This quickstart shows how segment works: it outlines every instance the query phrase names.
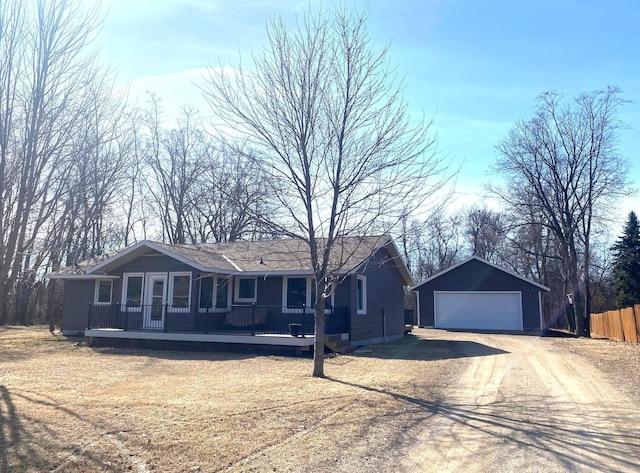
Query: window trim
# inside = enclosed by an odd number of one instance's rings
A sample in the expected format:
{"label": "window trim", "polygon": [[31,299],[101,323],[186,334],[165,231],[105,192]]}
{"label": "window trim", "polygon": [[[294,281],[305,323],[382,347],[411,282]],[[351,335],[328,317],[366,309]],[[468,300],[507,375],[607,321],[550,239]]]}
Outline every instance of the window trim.
{"label": "window trim", "polygon": [[[99,278],[101,279],[96,279],[95,283],[94,294],[94,305],[111,305],[113,300],[113,279],[103,278]],[[100,283],[105,281],[110,282],[110,286],[109,301],[107,302],[99,302],[99,289]]]}
{"label": "window trim", "polygon": [[287,304],[288,287],[288,283],[289,279],[305,279],[305,312],[308,312],[310,308],[312,309],[310,302],[311,296],[311,276],[295,275],[289,276],[283,276],[282,295],[282,313],[299,313],[300,308],[294,307],[289,307]]}
{"label": "window trim", "polygon": [[[146,276],[144,272],[133,272],[129,273],[123,273],[122,277],[121,298],[121,306],[124,311],[131,312],[137,312],[141,311],[144,304],[145,294],[145,288]],[[140,306],[137,307],[133,306],[126,306],[127,298],[128,279],[132,277],[141,277],[141,283]]]}
{"label": "window trim", "polygon": [[[234,302],[243,303],[255,303],[257,300],[257,288],[258,284],[257,279],[259,278],[252,276],[234,276]],[[252,298],[239,298],[239,288],[241,280],[254,280],[254,294]]]}
{"label": "window trim", "polygon": [[[314,301],[312,299],[312,288],[314,277],[310,276],[290,275],[292,276],[283,276],[282,293],[282,313],[297,313],[300,309],[287,306],[287,300],[288,280],[292,278],[295,279],[306,279],[305,304],[305,312],[313,314],[314,312]],[[335,291],[332,291],[329,299],[332,307],[324,309],[325,314],[329,314],[334,307],[334,297]]]}
{"label": "window trim", "polygon": [[[227,280],[227,305],[224,307],[217,307],[217,288],[220,280],[229,279],[225,276],[213,275],[202,275],[199,277],[198,294],[198,312],[203,313],[220,313],[229,311],[231,298],[231,285]],[[203,307],[201,304],[201,290],[202,282],[205,278],[209,278],[213,279],[212,298],[212,303],[211,307]]]}
{"label": "window trim", "polygon": [[[366,276],[361,275],[357,275],[356,292],[356,307],[357,311],[356,311],[358,315],[363,315],[367,314],[367,280]],[[359,294],[358,285],[358,281],[362,281],[362,308],[359,307],[359,302],[358,292]]]}
{"label": "window trim", "polygon": [[[227,276],[216,276],[214,283],[214,290],[212,303],[213,305],[213,309],[217,312],[225,312],[229,310],[231,305],[232,298],[231,289],[231,279]],[[227,280],[226,286],[227,290],[227,305],[224,307],[217,307],[217,288],[220,283],[219,280]],[[257,290],[257,281],[256,283],[256,292]]]}
{"label": "window trim", "polygon": [[213,307],[202,306],[202,284],[205,279],[212,279],[212,305],[215,306],[214,298],[215,294],[216,280],[215,276],[205,275],[200,275],[198,279],[199,279],[198,290],[198,312],[210,312]]}
{"label": "window trim", "polygon": [[[167,304],[170,311],[175,312],[190,312],[192,293],[192,272],[188,271],[178,271],[176,272],[169,272],[169,278],[167,292]],[[174,276],[189,276],[188,294],[188,298],[187,303],[185,307],[173,306],[174,290]]]}

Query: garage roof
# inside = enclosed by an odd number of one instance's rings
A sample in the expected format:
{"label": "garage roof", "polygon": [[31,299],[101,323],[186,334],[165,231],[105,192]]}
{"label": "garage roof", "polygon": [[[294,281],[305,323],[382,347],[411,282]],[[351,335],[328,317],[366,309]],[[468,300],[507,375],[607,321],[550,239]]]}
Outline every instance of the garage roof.
{"label": "garage roof", "polygon": [[415,291],[425,284],[436,279],[445,274],[452,271],[461,266],[473,260],[475,260],[492,267],[509,275],[535,286],[544,291],[549,292],[550,288],[526,278],[506,269],[489,262],[477,256],[472,256],[459,263],[452,266],[430,277],[418,284],[412,287],[411,290]]}

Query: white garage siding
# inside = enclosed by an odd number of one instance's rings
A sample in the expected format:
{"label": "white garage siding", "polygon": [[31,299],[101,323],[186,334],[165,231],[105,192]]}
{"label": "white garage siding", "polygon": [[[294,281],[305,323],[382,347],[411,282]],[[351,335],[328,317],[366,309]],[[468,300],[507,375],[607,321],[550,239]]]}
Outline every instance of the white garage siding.
{"label": "white garage siding", "polygon": [[523,330],[523,322],[521,298],[521,292],[434,292],[435,328],[454,329],[517,330]]}

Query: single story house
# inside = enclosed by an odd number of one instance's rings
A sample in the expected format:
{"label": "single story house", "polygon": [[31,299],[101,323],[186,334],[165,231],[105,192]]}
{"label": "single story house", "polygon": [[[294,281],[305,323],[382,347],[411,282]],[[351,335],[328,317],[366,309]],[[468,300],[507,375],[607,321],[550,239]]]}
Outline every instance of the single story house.
{"label": "single story house", "polygon": [[[308,245],[301,240],[284,239],[280,240],[201,244],[165,244],[145,240],[113,253],[48,275],[52,279],[64,279],[64,299],[61,329],[64,334],[81,334],[93,338],[116,338],[282,345],[309,347],[314,343],[314,287]],[[326,299],[326,334],[330,334],[328,346],[355,346],[399,339],[404,335],[404,289],[415,284],[392,239],[384,236],[346,237],[335,243],[331,257],[336,268],[340,261],[339,280],[330,298]],[[290,324],[300,335],[290,334]]]}
{"label": "single story house", "polygon": [[543,329],[542,294],[549,292],[549,288],[527,279],[476,256],[473,256],[429,278],[412,288],[417,294],[418,325],[446,329],[525,331],[539,330]]}

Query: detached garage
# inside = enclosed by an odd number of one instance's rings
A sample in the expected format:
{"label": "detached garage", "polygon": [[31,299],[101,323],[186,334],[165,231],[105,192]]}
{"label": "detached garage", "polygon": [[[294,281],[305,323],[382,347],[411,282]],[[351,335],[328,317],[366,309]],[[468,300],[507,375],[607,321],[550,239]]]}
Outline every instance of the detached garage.
{"label": "detached garage", "polygon": [[512,331],[537,330],[542,329],[542,293],[550,290],[546,287],[474,256],[430,278],[413,288],[417,294],[418,306],[418,325],[445,329],[496,330]]}

